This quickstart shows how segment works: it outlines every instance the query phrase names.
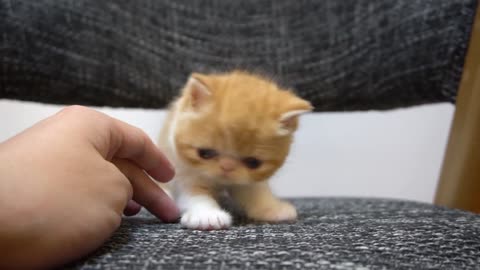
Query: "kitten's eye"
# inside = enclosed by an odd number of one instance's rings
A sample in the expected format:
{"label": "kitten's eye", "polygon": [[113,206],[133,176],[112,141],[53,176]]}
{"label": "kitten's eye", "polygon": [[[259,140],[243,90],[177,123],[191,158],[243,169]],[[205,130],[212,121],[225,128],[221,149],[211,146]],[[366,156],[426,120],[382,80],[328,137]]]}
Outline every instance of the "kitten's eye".
{"label": "kitten's eye", "polygon": [[252,157],[248,157],[248,158],[243,159],[243,164],[244,162],[245,166],[251,169],[255,169],[259,168],[262,164],[262,162],[256,158]]}
{"label": "kitten's eye", "polygon": [[217,156],[218,156],[218,152],[212,149],[198,149],[198,154],[201,158],[206,159],[211,159]]}

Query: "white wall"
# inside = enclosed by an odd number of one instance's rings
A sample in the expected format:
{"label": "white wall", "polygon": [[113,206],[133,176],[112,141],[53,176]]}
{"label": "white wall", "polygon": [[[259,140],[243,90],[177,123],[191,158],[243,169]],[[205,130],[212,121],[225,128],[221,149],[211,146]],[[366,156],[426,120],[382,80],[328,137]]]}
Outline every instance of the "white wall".
{"label": "white wall", "polygon": [[[284,196],[364,196],[396,198],[432,202],[454,109],[451,104],[438,104],[384,112],[334,113],[319,113],[306,115],[302,118],[301,127],[297,134],[292,153],[283,169],[272,179],[273,187],[277,194]],[[0,141],[4,140],[36,122],[58,111],[62,106],[44,105],[34,103],[0,100]],[[143,129],[155,140],[165,115],[164,111],[152,110],[96,108],[106,113]]]}

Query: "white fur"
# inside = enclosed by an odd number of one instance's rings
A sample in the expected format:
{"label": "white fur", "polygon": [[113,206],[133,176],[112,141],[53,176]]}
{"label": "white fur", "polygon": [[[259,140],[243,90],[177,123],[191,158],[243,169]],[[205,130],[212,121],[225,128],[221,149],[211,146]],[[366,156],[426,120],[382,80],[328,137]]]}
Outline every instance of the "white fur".
{"label": "white fur", "polygon": [[181,222],[180,220],[182,226],[190,229],[206,230],[227,228],[231,226],[232,222],[232,218],[230,214],[221,209],[213,198],[205,195],[190,195],[185,192],[180,192],[177,202],[182,213]]}
{"label": "white fur", "polygon": [[294,111],[290,111],[283,114],[281,116],[279,119],[279,126],[277,132],[278,135],[280,136],[284,136],[289,134],[293,131],[285,127],[284,123],[290,120],[291,118],[296,117],[302,114],[309,112],[311,110],[292,110]]}
{"label": "white fur", "polygon": [[207,87],[202,82],[197,79],[193,77],[189,77],[189,80],[188,78],[186,89],[190,89],[191,90],[193,89],[200,90],[201,94],[208,96],[212,95],[211,94],[211,93]]}
{"label": "white fur", "polygon": [[292,111],[287,112],[283,114],[282,114],[280,118],[280,122],[282,122],[288,120],[290,118],[301,115],[302,114],[309,112],[309,110],[294,110]]}

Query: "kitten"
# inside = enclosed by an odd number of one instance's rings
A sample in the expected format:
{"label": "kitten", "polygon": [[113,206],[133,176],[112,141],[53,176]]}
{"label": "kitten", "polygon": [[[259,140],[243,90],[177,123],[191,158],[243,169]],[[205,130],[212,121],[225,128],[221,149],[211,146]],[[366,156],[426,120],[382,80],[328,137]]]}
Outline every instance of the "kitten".
{"label": "kitten", "polygon": [[292,136],[298,125],[298,116],[312,110],[310,103],[296,96],[291,92],[280,88],[274,83],[262,77],[241,71],[234,71],[229,73],[208,75],[193,73],[184,87],[181,96],[171,104],[168,115],[160,136],[159,146],[176,167],[176,176],[167,186],[169,194],[174,198],[182,214],[180,222],[184,227],[204,230],[228,228],[232,222],[231,215],[219,207],[216,199],[220,192],[225,191],[244,209],[249,218],[260,221],[277,222],[295,220],[297,216],[296,209],[289,203],[276,198],[272,193],[267,181],[283,164],[287,156],[292,140]]}

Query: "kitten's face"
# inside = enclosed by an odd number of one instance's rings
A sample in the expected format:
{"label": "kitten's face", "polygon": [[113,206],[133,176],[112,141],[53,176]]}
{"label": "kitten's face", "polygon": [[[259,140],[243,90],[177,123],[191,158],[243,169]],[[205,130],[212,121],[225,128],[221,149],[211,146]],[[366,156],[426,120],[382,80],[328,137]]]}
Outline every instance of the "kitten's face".
{"label": "kitten's face", "polygon": [[262,181],[271,177],[284,162],[288,154],[292,138],[292,133],[296,130],[298,123],[298,115],[311,110],[311,106],[308,102],[297,97],[291,93],[280,89],[274,84],[260,77],[240,72],[234,72],[229,74],[217,75],[207,75],[193,74],[186,86],[179,102],[180,112],[176,126],[175,141],[178,156],[189,166],[197,170],[200,175],[225,184],[243,184]]}

